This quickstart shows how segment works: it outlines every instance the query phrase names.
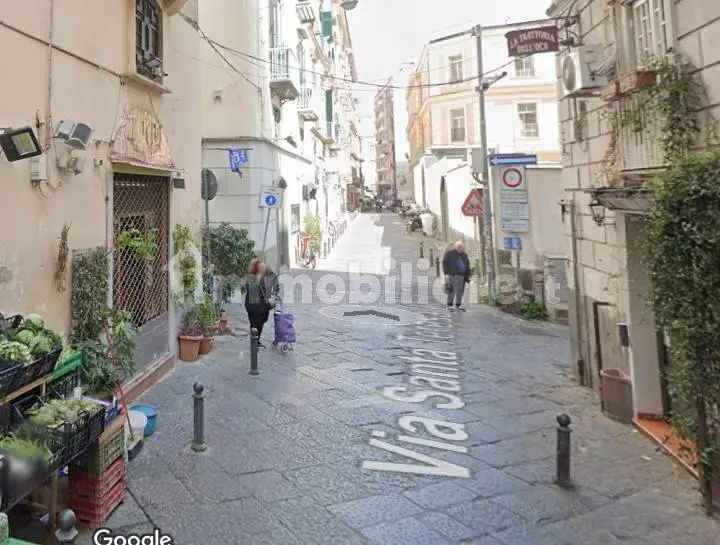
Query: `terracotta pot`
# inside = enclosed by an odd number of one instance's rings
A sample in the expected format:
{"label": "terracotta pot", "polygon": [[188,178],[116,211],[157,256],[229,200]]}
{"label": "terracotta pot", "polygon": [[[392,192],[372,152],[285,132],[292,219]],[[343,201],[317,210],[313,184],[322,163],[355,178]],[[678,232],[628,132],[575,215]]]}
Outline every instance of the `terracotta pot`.
{"label": "terracotta pot", "polygon": [[213,337],[217,335],[220,328],[220,323],[219,321],[214,325],[209,327],[208,330],[208,336]]}
{"label": "terracotta pot", "polygon": [[229,327],[228,323],[229,321],[229,317],[227,313],[223,312],[220,317],[218,323],[218,330],[219,334],[223,335],[227,335],[229,332]]}
{"label": "terracotta pot", "polygon": [[203,337],[185,336],[178,336],[179,346],[179,356],[182,361],[192,362],[198,359],[201,342],[203,341]]}
{"label": "terracotta pot", "polygon": [[206,336],[208,337],[203,337],[200,343],[199,348],[199,355],[205,355],[211,352],[214,341],[214,337],[210,336]]}

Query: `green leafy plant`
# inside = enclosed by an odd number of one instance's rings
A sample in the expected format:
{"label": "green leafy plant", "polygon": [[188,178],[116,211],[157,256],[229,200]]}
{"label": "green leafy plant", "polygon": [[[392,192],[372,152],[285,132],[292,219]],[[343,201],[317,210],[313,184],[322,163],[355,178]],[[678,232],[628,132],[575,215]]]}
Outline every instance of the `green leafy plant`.
{"label": "green leafy plant", "polygon": [[209,295],[205,295],[202,301],[198,306],[198,320],[203,333],[205,336],[209,336],[214,326],[216,326],[218,319],[217,311],[215,303]]}
{"label": "green leafy plant", "polygon": [[318,253],[320,252],[322,241],[322,232],[320,219],[318,215],[311,214],[307,214],[304,219],[304,229],[303,231],[304,235],[310,237],[310,246],[313,252]]}
{"label": "green leafy plant", "polygon": [[0,438],[0,453],[22,460],[33,461],[38,461],[48,465],[51,454],[49,450],[39,441],[21,438],[14,435],[9,435]]}
{"label": "green leafy plant", "polygon": [[199,337],[203,336],[203,331],[200,319],[200,311],[198,305],[193,305],[186,310],[178,332],[179,336],[194,337]]}
{"label": "green leafy plant", "polygon": [[33,361],[33,357],[28,347],[21,342],[4,340],[5,341],[0,341],[0,360],[25,365],[30,365]]}
{"label": "green leafy plant", "polygon": [[216,226],[212,227],[204,232],[204,238],[203,251],[206,257],[206,261],[212,268],[211,275],[220,277],[219,296],[221,305],[228,304],[235,290],[248,270],[250,262],[255,255],[254,250],[254,243],[248,236],[247,229],[237,229],[226,223]]}
{"label": "green leafy plant", "polygon": [[121,379],[120,374],[113,361],[108,355],[108,350],[106,345],[97,340],[87,340],[76,344],[74,348],[82,354],[82,381],[86,386],[88,391],[92,393],[105,395],[113,392]]}
{"label": "green leafy plant", "polygon": [[174,254],[177,255],[185,251],[189,250],[192,244],[193,240],[192,230],[190,226],[180,224],[176,224],[173,230],[173,234]]}
{"label": "green leafy plant", "polygon": [[720,152],[706,154],[692,154],[676,164],[656,182],[654,189],[654,197],[648,218],[645,251],[651,282],[651,300],[658,324],[670,338],[671,361],[666,376],[672,403],[672,423],[681,435],[695,442],[699,455],[699,470],[706,509],[712,510],[711,480],[720,474],[719,451],[720,445],[720,353],[720,257]]}
{"label": "green leafy plant", "polygon": [[73,341],[80,341],[97,339],[102,332],[106,310],[108,291],[108,277],[109,267],[107,250],[103,248],[97,248],[73,255],[72,268],[71,314],[73,326],[71,337]]}
{"label": "green leafy plant", "polygon": [[147,234],[143,234],[139,229],[134,228],[122,232],[118,235],[116,245],[119,250],[128,250],[134,253],[138,258],[149,261],[154,259],[158,252],[159,248],[157,241],[159,232],[155,228],[148,230]]}
{"label": "green leafy plant", "polygon": [[126,377],[131,377],[135,372],[135,354],[137,330],[132,322],[132,317],[129,312],[121,311],[114,311],[106,322],[106,332],[108,340],[108,357],[112,361],[120,368]]}
{"label": "green leafy plant", "polygon": [[532,320],[547,320],[547,311],[543,303],[537,301],[534,296],[531,296],[528,301],[523,304],[520,308],[520,313],[525,319]]}

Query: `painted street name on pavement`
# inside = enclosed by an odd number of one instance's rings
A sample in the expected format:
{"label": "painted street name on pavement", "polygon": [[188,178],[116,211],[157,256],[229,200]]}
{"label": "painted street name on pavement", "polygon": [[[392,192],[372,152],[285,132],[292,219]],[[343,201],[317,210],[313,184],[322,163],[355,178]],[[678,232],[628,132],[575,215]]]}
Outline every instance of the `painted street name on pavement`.
{"label": "painted street name on pavement", "polygon": [[[465,403],[460,396],[461,392],[462,363],[455,352],[446,350],[453,339],[452,322],[449,318],[426,314],[428,320],[412,326],[409,335],[398,335],[398,341],[410,345],[404,348],[410,353],[396,356],[410,366],[410,378],[405,386],[387,386],[380,391],[383,396],[394,401],[409,403],[422,403],[428,400],[434,400],[436,409],[457,410],[464,408]],[[464,478],[470,478],[469,469],[397,444],[415,445],[445,451],[466,454],[468,448],[458,443],[469,439],[464,424],[414,415],[402,415],[397,422],[400,432],[392,443],[386,432],[374,430],[369,441],[369,445],[418,463],[363,461],[362,467],[369,470]]]}

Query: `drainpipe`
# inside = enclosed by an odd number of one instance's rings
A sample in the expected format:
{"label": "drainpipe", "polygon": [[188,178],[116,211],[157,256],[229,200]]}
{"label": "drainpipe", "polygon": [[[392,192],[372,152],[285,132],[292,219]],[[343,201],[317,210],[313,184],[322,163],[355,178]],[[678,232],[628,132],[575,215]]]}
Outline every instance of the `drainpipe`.
{"label": "drainpipe", "polygon": [[580,278],[578,256],[577,227],[576,224],[576,198],[573,193],[570,215],[571,221],[571,246],[573,266],[573,277],[575,300],[575,318],[576,334],[578,357],[576,363],[581,385],[591,387],[593,383],[592,377],[582,356],[582,328],[580,319],[582,306],[582,299],[580,293]]}
{"label": "drainpipe", "polygon": [[53,50],[54,46],[53,42],[54,38],[54,0],[49,0],[49,23],[48,46],[48,77],[47,100],[47,113],[45,121],[46,125],[46,148],[50,148],[53,136],[52,131],[52,95],[53,73]]}

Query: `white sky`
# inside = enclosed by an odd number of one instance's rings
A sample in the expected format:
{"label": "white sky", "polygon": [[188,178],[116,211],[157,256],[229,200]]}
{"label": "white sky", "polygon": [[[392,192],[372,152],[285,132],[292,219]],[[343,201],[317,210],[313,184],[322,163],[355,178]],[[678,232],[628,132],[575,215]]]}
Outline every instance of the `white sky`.
{"label": "white sky", "polygon": [[[543,18],[552,0],[359,0],[358,6],[348,14],[359,80],[382,83],[392,75],[396,85],[406,85],[408,68],[400,72],[401,64],[408,61],[417,62],[424,45],[432,39],[472,28],[476,24],[491,25],[517,22]],[[395,90],[396,146],[396,159],[402,161],[408,149],[405,133],[407,114],[405,103],[405,91]],[[361,102],[361,136],[374,135],[373,102],[375,90],[360,86],[369,90],[355,93]],[[374,159],[373,139],[364,139],[363,144],[365,159]],[[374,175],[368,176],[375,168],[374,162],[366,161],[364,170],[369,183],[374,183]]]}

